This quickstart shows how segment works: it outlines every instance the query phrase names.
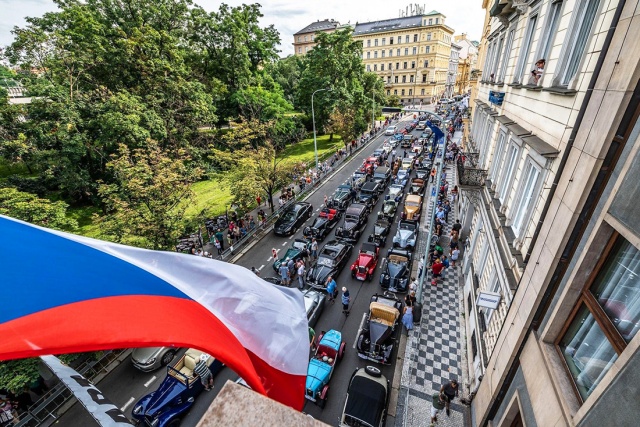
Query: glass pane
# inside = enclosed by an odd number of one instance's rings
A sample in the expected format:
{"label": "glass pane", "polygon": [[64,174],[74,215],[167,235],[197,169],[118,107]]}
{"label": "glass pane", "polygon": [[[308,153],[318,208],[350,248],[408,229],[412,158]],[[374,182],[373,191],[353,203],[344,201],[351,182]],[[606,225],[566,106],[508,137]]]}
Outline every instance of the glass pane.
{"label": "glass pane", "polygon": [[567,64],[567,68],[563,77],[562,84],[567,85],[574,76],[575,76],[589,37],[591,28],[594,21],[597,10],[599,4],[599,0],[590,0],[588,3],[584,18],[582,19],[580,23],[576,23],[577,27],[577,32],[575,35],[575,45],[570,54],[569,60]]}
{"label": "glass pane", "polygon": [[592,293],[626,342],[630,342],[637,332],[640,325],[640,251],[625,239],[619,236],[613,249],[591,287]]}
{"label": "glass pane", "polygon": [[588,309],[583,305],[577,314],[559,345],[581,397],[584,401],[596,387],[618,356],[610,343]]}

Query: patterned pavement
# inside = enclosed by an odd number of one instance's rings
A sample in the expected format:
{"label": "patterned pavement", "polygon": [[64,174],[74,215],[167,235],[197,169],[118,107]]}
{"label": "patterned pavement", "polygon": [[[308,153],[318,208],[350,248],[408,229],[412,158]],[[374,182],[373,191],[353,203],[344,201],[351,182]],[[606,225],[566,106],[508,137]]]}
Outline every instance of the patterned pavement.
{"label": "patterned pavement", "polygon": [[[438,392],[443,384],[454,378],[462,385],[463,350],[461,337],[462,325],[462,288],[460,284],[458,267],[450,267],[444,271],[443,279],[435,287],[430,284],[431,274],[425,278],[423,296],[423,306],[421,323],[412,330],[408,338],[402,371],[401,387],[399,392],[395,426],[425,427],[431,425],[430,418],[432,395]],[[438,416],[437,426],[466,426],[470,423],[469,409],[456,399],[451,404],[451,414],[449,418],[444,411]],[[448,246],[443,244],[457,216],[453,211],[449,216],[449,222],[441,240],[444,253],[448,255]],[[456,171],[454,165],[448,165],[445,170],[450,190],[456,183]],[[416,254],[424,254],[429,223],[422,225],[423,236]],[[425,218],[431,218],[433,206],[427,206]],[[453,140],[458,141],[462,134],[457,131]],[[427,196],[431,194],[428,188]]]}

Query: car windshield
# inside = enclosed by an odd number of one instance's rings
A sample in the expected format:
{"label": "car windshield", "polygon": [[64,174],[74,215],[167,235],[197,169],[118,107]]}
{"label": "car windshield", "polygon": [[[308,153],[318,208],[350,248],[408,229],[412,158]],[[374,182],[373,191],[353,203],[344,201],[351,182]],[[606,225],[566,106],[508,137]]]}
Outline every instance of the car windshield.
{"label": "car windshield", "polygon": [[353,215],[345,215],[345,222],[356,222],[358,221],[358,217]]}
{"label": "car windshield", "polygon": [[297,241],[294,241],[292,247],[300,250],[304,250],[306,246],[306,243]]}
{"label": "car windshield", "polygon": [[296,216],[296,212],[293,210],[288,210],[284,212],[281,218],[284,221],[291,221],[295,220]]}
{"label": "car windshield", "polygon": [[400,223],[399,228],[405,230],[414,230],[415,227],[413,225],[405,223]]}
{"label": "car windshield", "polygon": [[419,206],[419,203],[417,202],[412,201],[409,201],[405,202],[405,204],[406,206],[417,207]]}
{"label": "car windshield", "polygon": [[320,256],[317,261],[317,264],[323,266],[332,267],[334,264],[334,259],[326,257]]}

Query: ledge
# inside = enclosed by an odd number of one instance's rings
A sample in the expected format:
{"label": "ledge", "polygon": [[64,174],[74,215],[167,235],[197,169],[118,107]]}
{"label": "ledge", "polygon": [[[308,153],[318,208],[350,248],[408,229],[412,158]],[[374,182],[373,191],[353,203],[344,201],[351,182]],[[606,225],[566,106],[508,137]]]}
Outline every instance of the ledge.
{"label": "ledge", "polygon": [[550,87],[546,88],[543,88],[542,91],[548,92],[560,95],[567,96],[571,96],[576,94],[577,90],[573,89],[569,89],[561,87]]}
{"label": "ledge", "polygon": [[510,87],[515,88],[520,88],[523,86],[519,83],[512,83],[507,85]]}
{"label": "ledge", "polygon": [[542,89],[542,87],[541,86],[528,84],[529,85],[523,85],[520,87],[528,90],[537,91],[541,91]]}
{"label": "ledge", "polygon": [[494,84],[499,87],[502,87],[506,84],[503,82],[498,82]]}

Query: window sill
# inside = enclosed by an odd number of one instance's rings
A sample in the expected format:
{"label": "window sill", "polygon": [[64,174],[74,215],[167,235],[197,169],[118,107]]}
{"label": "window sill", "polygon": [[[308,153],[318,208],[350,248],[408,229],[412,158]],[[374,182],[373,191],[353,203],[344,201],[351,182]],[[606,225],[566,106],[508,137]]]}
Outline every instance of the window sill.
{"label": "window sill", "polygon": [[519,83],[512,83],[507,85],[510,87],[515,88],[520,88],[523,86]]}
{"label": "window sill", "polygon": [[573,89],[569,89],[561,87],[550,87],[546,88],[543,88],[542,91],[544,91],[560,95],[567,96],[571,96],[576,94],[577,90]]}
{"label": "window sill", "polygon": [[503,82],[498,82],[494,84],[499,87],[503,87],[505,83]]}
{"label": "window sill", "polygon": [[528,85],[523,85],[520,87],[528,90],[537,91],[541,91],[543,87],[536,85],[526,84]]}

